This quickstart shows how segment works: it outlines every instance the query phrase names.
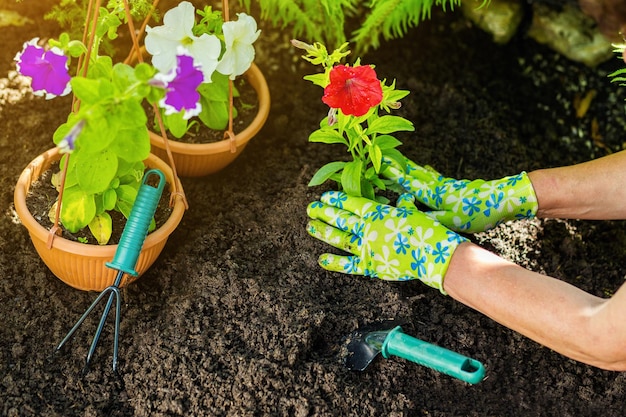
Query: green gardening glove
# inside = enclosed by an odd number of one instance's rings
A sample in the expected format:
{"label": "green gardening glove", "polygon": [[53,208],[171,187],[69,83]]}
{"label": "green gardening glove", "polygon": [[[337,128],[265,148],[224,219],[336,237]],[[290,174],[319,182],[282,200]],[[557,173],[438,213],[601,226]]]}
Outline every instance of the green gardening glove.
{"label": "green gardening glove", "polygon": [[417,209],[412,194],[403,194],[398,198],[397,207],[381,204],[365,198],[349,196],[343,192],[331,191],[323,194],[320,200],[309,204],[307,212],[311,219],[307,226],[308,232],[314,237],[351,254],[347,256],[325,253],[320,256],[319,263],[326,270],[396,281],[418,279],[445,294],[443,287],[443,280],[453,253],[457,246],[466,239],[449,230]]}
{"label": "green gardening glove", "polygon": [[406,170],[394,163],[388,164],[383,171],[383,176],[398,183],[418,200],[433,210],[425,213],[430,217],[439,221],[451,230],[474,233],[489,230],[506,221],[534,217],[538,207],[535,192],[526,172],[496,180],[487,181],[479,179],[473,181],[467,180],[459,180],[443,177],[440,173],[429,167],[422,167],[407,159]]}

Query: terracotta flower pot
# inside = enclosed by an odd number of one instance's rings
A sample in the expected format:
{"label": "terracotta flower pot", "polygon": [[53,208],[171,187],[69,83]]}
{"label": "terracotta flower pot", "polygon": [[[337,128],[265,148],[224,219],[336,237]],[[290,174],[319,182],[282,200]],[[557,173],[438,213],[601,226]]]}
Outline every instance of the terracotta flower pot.
{"label": "terracotta flower pot", "polygon": [[[235,152],[231,148],[231,139],[227,139],[216,142],[200,144],[183,143],[169,138],[169,144],[173,157],[177,172],[180,177],[197,177],[214,173],[224,168],[237,158],[247,144],[263,126],[268,116],[270,107],[270,97],[268,85],[261,71],[256,65],[252,64],[250,68],[244,75],[256,91],[259,101],[258,113],[250,125],[235,136]],[[163,160],[168,161],[164,143],[162,136],[150,131],[152,152]]]}
{"label": "terracotta flower pot", "polygon": [[[70,286],[82,290],[100,291],[113,284],[118,271],[107,267],[105,263],[112,260],[119,245],[109,245],[101,246],[76,242],[55,236],[52,247],[48,249],[49,230],[40,225],[28,210],[26,203],[26,196],[33,182],[55,162],[61,159],[57,147],[45,152],[32,161],[20,175],[14,193],[14,203],[17,214],[29,233],[37,252],[53,274]],[[185,211],[185,206],[181,198],[176,198],[170,217],[162,226],[148,235],[145,240],[136,267],[139,276],[151,266],[160,254],[169,236],[179,224]],[[163,161],[151,154],[145,162],[148,167],[160,169],[165,175],[171,191],[174,180],[172,172],[168,165]],[[125,285],[139,278],[126,274],[121,286]],[[164,192],[162,198],[168,198]]]}

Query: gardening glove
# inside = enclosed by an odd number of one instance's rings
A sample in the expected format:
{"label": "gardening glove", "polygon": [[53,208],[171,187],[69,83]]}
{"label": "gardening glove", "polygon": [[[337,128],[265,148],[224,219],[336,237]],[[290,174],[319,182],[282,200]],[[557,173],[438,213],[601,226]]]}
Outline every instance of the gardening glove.
{"label": "gardening glove", "polygon": [[430,217],[439,221],[451,230],[473,233],[489,230],[506,221],[518,219],[533,218],[537,211],[537,199],[532,185],[526,172],[496,180],[486,181],[481,179],[473,180],[458,180],[445,177],[431,167],[422,167],[407,159],[405,169],[395,163],[387,161],[382,175],[398,183],[408,192],[415,196],[417,200],[433,210],[425,213]]}
{"label": "gardening glove", "polygon": [[412,194],[403,194],[398,198],[397,207],[381,204],[366,198],[350,196],[343,192],[331,191],[323,194],[320,200],[309,204],[307,212],[311,219],[307,226],[308,234],[352,255],[346,256],[325,253],[320,256],[318,262],[326,270],[396,281],[418,279],[445,294],[443,287],[443,280],[453,253],[457,246],[467,239],[449,230],[417,209]]}

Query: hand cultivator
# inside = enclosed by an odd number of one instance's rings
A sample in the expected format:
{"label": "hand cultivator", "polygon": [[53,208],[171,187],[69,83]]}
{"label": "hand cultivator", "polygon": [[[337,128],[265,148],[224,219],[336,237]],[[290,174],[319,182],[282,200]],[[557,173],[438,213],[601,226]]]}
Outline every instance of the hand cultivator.
{"label": "hand cultivator", "polygon": [[[115,299],[115,319],[114,342],[112,366],[113,371],[117,371],[119,330],[121,311],[121,301],[120,286],[124,274],[138,276],[135,267],[152,219],[154,215],[166,181],[163,173],[155,168],[146,172],[139,190],[134,204],[122,234],[114,259],[105,265],[118,271],[114,284],[104,289],[76,323],[56,348],[54,352],[57,353],[69,340],[91,312],[108,295],[107,301],[98,326],[90,347],[83,372],[87,372],[108,315]],[[152,176],[157,176],[159,181],[156,186],[152,186],[148,182]]]}

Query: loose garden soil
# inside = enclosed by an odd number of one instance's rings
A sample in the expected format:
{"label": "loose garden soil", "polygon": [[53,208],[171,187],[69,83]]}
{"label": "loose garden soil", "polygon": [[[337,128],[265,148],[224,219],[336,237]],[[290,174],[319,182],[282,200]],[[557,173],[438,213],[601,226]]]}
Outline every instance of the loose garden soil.
{"label": "loose garden soil", "polygon": [[[333,184],[310,188],[306,184],[320,165],[345,157],[343,148],[306,141],[328,109],[320,101],[322,90],[301,78],[315,70],[289,44],[289,35],[264,26],[255,61],[267,78],[273,98],[268,123],[234,163],[214,176],[182,180],[190,207],[157,262],[143,277],[123,290],[119,373],[111,372],[112,325],[104,331],[88,374],[80,373],[100,314],[90,317],[64,350],[53,356],[51,352],[98,294],[75,290],[54,277],[40,260],[12,209],[13,188],[21,171],[35,156],[51,147],[51,134],[69,111],[69,99],[45,100],[31,96],[20,77],[15,78],[12,58],[27,39],[57,35],[58,29],[40,16],[48,9],[44,2],[7,2],[1,4],[31,18],[30,24],[3,27],[0,52],[0,170],[2,216],[0,220],[0,412],[3,416],[506,416],[623,416],[626,390],[626,373],[605,371],[572,361],[506,328],[417,281],[394,283],[328,272],[317,266],[317,256],[331,248],[306,234],[306,206]],[[408,34],[363,57],[363,62],[375,64],[380,78],[396,79],[398,87],[412,91],[399,112],[414,122],[417,131],[400,136],[403,152],[420,164],[429,164],[450,177],[497,178],[527,170],[581,162],[623,149],[625,122],[624,91],[606,76],[621,64],[617,59],[592,70],[572,62],[520,34],[506,46],[497,45],[456,12],[437,13]],[[534,220],[501,225],[496,230],[472,236],[476,242],[527,268],[565,280],[593,294],[607,297],[622,285],[626,271],[626,223],[619,221]],[[486,380],[472,386],[405,360],[379,358],[364,372],[347,371],[342,362],[342,338],[360,326],[382,319],[402,319],[407,333],[477,359],[486,366]],[[574,103],[593,89],[597,92],[586,115],[577,119]]]}

